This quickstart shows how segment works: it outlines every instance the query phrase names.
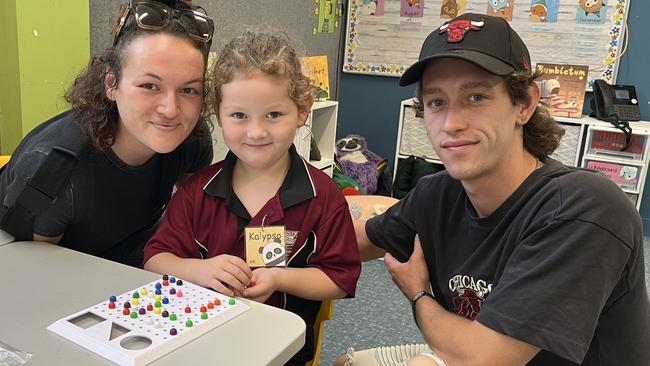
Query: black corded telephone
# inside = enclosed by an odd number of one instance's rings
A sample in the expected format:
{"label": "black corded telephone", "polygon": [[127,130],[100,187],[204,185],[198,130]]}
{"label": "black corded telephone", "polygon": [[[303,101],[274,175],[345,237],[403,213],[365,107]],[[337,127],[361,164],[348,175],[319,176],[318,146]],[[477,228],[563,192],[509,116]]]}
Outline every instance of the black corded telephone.
{"label": "black corded telephone", "polygon": [[640,110],[634,86],[629,85],[611,85],[600,79],[596,79],[593,85],[593,97],[590,104],[592,110],[591,117],[610,122],[617,128],[623,132],[626,138],[626,144],[620,151],[626,150],[631,144],[632,130],[628,121],[640,121]]}
{"label": "black corded telephone", "polygon": [[611,85],[603,80],[599,79],[594,81],[593,88],[593,98],[591,102],[592,117],[610,122],[615,121],[640,121],[640,110],[634,86],[620,85]]}

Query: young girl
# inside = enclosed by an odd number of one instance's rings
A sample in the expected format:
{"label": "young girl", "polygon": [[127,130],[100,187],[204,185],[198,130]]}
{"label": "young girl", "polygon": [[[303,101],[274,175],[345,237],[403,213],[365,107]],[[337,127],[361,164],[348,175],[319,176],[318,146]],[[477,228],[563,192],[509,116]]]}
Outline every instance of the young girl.
{"label": "young girl", "polygon": [[38,126],[23,139],[0,176],[0,229],[6,230],[18,240],[35,240],[48,242],[123,263],[142,267],[143,249],[171,196],[173,187],[186,175],[208,165],[213,158],[207,119],[201,112],[204,102],[204,78],[207,57],[213,32],[213,20],[188,1],[161,0],[144,2],[130,1],[122,7],[111,47],[92,58],[86,70],[79,75],[65,96],[72,109],[54,117]]}
{"label": "young girl", "polygon": [[[287,309],[301,316],[311,330],[322,300],[353,296],[360,271],[360,263],[353,226],[346,201],[330,178],[304,161],[297,153],[292,143],[297,129],[306,122],[313,100],[295,52],[283,37],[268,34],[248,32],[226,44],[217,61],[212,82],[215,88],[214,106],[226,145],[231,149],[225,160],[196,173],[174,195],[162,224],[145,248],[145,268],[156,272],[172,274],[231,296],[237,295]],[[286,266],[250,269],[245,260],[247,242],[251,239],[244,229],[255,230],[283,225],[286,248]],[[289,363],[303,364],[313,358],[313,334],[308,330],[305,346]]]}

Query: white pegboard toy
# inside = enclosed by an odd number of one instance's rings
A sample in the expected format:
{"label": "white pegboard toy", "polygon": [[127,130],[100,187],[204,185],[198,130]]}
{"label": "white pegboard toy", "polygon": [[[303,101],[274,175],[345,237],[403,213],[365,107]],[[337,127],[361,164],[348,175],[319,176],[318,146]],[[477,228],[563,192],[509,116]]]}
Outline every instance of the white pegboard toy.
{"label": "white pegboard toy", "polygon": [[230,320],[249,309],[247,305],[240,301],[202,287],[166,275],[160,280],[156,280],[142,287],[118,296],[111,295],[108,300],[54,322],[47,329],[118,364],[136,366],[145,365]]}

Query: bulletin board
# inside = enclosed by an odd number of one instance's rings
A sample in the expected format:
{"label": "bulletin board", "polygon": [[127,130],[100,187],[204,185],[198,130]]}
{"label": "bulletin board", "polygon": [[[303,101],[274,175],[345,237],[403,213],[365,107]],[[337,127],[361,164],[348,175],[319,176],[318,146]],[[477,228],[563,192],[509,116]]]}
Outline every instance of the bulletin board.
{"label": "bulletin board", "polygon": [[[222,0],[192,0],[193,4],[202,6],[214,20],[215,28],[211,50],[217,53],[226,42],[247,30],[252,30],[276,33],[281,32],[287,35],[292,45],[300,56],[313,56],[328,55],[330,98],[336,96],[337,82],[336,75],[340,67],[338,63],[345,19],[341,16],[342,0],[248,0],[244,1]],[[90,42],[91,54],[95,54],[107,47],[111,46],[112,38],[111,24],[115,23],[120,15],[119,9],[122,4],[126,4],[129,0],[90,0]]]}
{"label": "bulletin board", "polygon": [[[579,0],[501,0],[510,7],[511,24],[529,48],[533,65],[538,62],[585,65],[589,66],[588,85],[589,89],[594,79],[604,79],[610,83],[615,83],[621,50],[624,42],[625,23],[630,0],[604,0],[599,12],[588,13],[580,7]],[[428,34],[450,18],[441,17],[442,3],[450,0],[349,0],[344,60],[342,68],[344,72],[384,76],[401,76],[405,69],[417,60],[422,43]],[[454,0],[464,6],[457,14],[469,12],[488,14],[488,0]],[[555,19],[543,20],[534,17],[532,6],[538,3],[553,4]],[[421,15],[409,16],[405,11],[410,4],[421,7]]]}

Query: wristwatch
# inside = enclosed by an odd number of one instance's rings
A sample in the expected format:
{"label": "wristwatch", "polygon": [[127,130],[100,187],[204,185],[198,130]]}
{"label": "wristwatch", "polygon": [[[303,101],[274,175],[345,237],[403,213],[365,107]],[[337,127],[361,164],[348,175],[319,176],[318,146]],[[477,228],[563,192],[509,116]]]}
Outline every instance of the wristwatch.
{"label": "wristwatch", "polygon": [[412,309],[413,317],[417,327],[420,328],[417,322],[416,311],[416,302],[423,297],[427,296],[435,300],[435,296],[432,293],[425,290],[421,290],[415,294],[411,300]]}

